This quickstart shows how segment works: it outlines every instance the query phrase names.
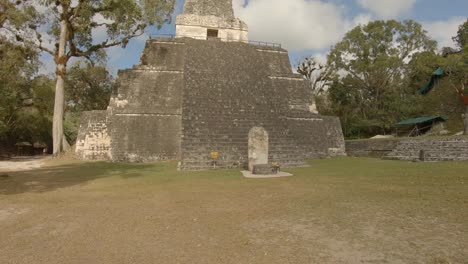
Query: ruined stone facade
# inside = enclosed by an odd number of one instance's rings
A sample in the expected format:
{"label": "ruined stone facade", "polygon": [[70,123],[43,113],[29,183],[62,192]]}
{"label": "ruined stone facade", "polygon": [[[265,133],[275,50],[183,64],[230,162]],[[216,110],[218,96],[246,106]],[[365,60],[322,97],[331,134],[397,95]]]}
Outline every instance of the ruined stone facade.
{"label": "ruined stone facade", "polygon": [[[268,135],[269,162],[278,162],[285,166],[301,166],[306,159],[344,155],[344,141],[339,118],[323,116],[309,112],[309,86],[300,75],[293,74],[287,51],[283,49],[253,45],[241,42],[223,42],[216,39],[203,40],[188,38],[161,39],[147,40],[140,64],[129,70],[121,71],[107,111],[87,113],[83,115],[76,149],[78,156],[84,159],[103,159],[126,162],[147,162],[165,160],[179,160],[182,169],[206,169],[212,167],[211,152],[215,151],[219,153],[217,168],[246,167],[249,159],[249,134],[252,128],[263,128]],[[190,1],[186,1],[186,10],[190,8]]]}
{"label": "ruined stone facade", "polygon": [[468,137],[458,136],[448,136],[446,137],[426,137],[404,138],[378,139],[354,140],[346,142],[346,152],[349,156],[362,157],[374,157],[392,160],[417,161],[421,161],[421,151],[424,151],[424,161],[468,161]]}
{"label": "ruined stone facade", "polygon": [[206,39],[210,37],[218,38],[223,41],[235,41],[248,42],[248,26],[243,22],[234,16],[234,13],[231,0],[185,0],[184,13],[176,17],[176,37],[187,37],[199,39]]}
{"label": "ruined stone facade", "polygon": [[399,142],[399,138],[392,138],[390,139],[378,139],[356,140],[348,140],[345,144],[346,148],[346,152],[348,156],[359,157],[369,157],[382,158],[391,153],[395,149]]}
{"label": "ruined stone facade", "polygon": [[[386,159],[412,161],[418,161],[422,159],[422,161],[468,161],[468,137],[462,137],[432,138],[426,138],[406,139],[398,141],[396,147],[388,154],[384,158]],[[424,158],[420,157],[423,153]]]}

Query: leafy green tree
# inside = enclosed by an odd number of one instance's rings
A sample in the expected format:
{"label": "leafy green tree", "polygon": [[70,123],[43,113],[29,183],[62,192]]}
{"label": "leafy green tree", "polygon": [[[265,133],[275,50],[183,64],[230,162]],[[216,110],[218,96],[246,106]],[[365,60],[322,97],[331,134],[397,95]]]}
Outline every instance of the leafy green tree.
{"label": "leafy green tree", "polygon": [[[56,67],[56,82],[53,127],[53,151],[55,155],[63,151],[64,142],[63,121],[65,102],[65,81],[67,73],[67,65],[71,58],[76,57],[96,60],[106,48],[120,45],[125,47],[131,39],[143,35],[147,26],[154,25],[159,27],[170,19],[170,15],[174,6],[174,0],[106,0],[102,1],[88,0],[39,0],[18,2],[16,10],[20,10],[24,13],[35,11],[32,18],[38,18],[26,21],[20,26],[15,25],[12,21],[4,23],[4,28],[19,41],[33,44],[40,50],[53,56]],[[105,29],[107,35],[104,41],[93,39],[93,31],[97,29]],[[35,9],[39,4],[42,9]]]}
{"label": "leafy green tree", "polygon": [[[420,103],[425,115],[440,115],[449,117],[447,124],[448,129],[452,131],[459,131],[462,127],[463,120],[462,113],[465,113],[465,119],[468,115],[468,109],[460,102],[467,93],[466,88],[468,80],[468,55],[467,51],[468,47],[464,49],[457,49],[450,47],[444,47],[441,54],[437,54],[433,52],[423,52],[414,55],[409,65],[409,86],[416,91],[427,84],[430,77],[436,69],[441,68],[444,74],[442,78],[438,79],[430,93],[421,97]],[[458,47],[462,47],[467,34],[468,22],[460,25],[457,36],[453,38]],[[468,120],[465,120],[465,131],[468,130],[466,127]]]}
{"label": "leafy green tree", "polygon": [[105,67],[85,62],[77,62],[72,65],[68,71],[65,82],[67,89],[65,95],[66,106],[65,113],[65,122],[64,126],[65,134],[70,141],[74,142],[76,139],[79,127],[80,116],[83,111],[100,110],[105,110],[109,104],[110,97],[112,89],[113,78],[112,76]]}
{"label": "leafy green tree", "polygon": [[[421,52],[433,52],[436,48],[436,42],[429,38],[426,32],[420,24],[411,20],[402,22],[390,21],[376,21],[356,27],[346,34],[344,38],[332,48],[328,57],[328,65],[340,76],[334,81],[340,84],[331,85],[331,89],[343,89],[338,94],[346,94],[351,98],[349,102],[354,116],[352,119],[363,128],[367,127],[369,136],[376,133],[385,133],[390,130],[395,121],[409,115],[416,110],[404,106],[413,105],[416,97],[414,90],[408,89],[408,62],[416,55]],[[334,106],[340,103],[336,100]],[[350,131],[354,129],[346,129]]]}
{"label": "leafy green tree", "polygon": [[22,107],[23,100],[27,98],[29,93],[29,81],[30,79],[36,71],[38,66],[38,59],[37,54],[34,50],[27,46],[23,46],[17,45],[9,41],[5,37],[0,37],[0,117],[0,137],[5,141],[11,141],[11,128],[17,124],[17,116]]}
{"label": "leafy green tree", "polygon": [[468,45],[468,18],[467,20],[464,24],[460,25],[456,36],[453,39],[459,48],[462,50]]}
{"label": "leafy green tree", "polygon": [[[447,57],[443,65],[446,80],[449,85],[453,89],[460,99],[463,102],[468,95],[468,92],[466,88],[468,85],[468,45],[466,45],[464,49],[457,54],[453,54]],[[468,136],[468,104],[465,105],[464,122],[464,134]]]}
{"label": "leafy green tree", "polygon": [[4,0],[0,0],[0,29],[8,30],[10,33],[14,33],[24,27],[24,23],[29,22],[31,26],[35,23],[39,23],[40,19],[41,19],[34,6],[30,5],[25,5],[26,2],[32,2],[28,0],[16,1]]}
{"label": "leafy green tree", "polygon": [[346,137],[350,138],[355,137],[360,138],[360,130],[358,126],[359,120],[356,116],[359,116],[359,108],[355,107],[360,103],[357,89],[349,89],[349,87],[345,87],[344,83],[351,83],[352,80],[343,81],[339,81],[337,75],[327,91],[330,102],[331,100],[330,114],[336,115],[340,117],[344,133]]}
{"label": "leafy green tree", "polygon": [[72,65],[68,71],[65,82],[67,89],[65,94],[66,108],[68,112],[78,112],[96,110],[105,110],[109,104],[110,97],[112,89],[113,78],[105,66],[99,66],[84,62],[79,62]]}
{"label": "leafy green tree", "polygon": [[34,143],[38,142],[45,143],[50,146],[52,138],[51,131],[52,126],[53,104],[54,101],[53,80],[45,76],[38,76],[28,83],[29,90],[27,96],[23,99],[15,118],[15,123],[9,128],[11,133],[14,137],[16,142],[27,142]]}
{"label": "leafy green tree", "polygon": [[464,134],[468,136],[468,105],[467,103],[468,91],[465,86],[468,86],[468,18],[467,21],[461,25],[459,27],[457,34],[453,39],[457,45],[461,50],[457,53],[453,53],[449,56],[446,57],[444,65],[445,73],[451,86],[455,89],[459,96],[462,101],[464,101],[465,112],[464,115]]}

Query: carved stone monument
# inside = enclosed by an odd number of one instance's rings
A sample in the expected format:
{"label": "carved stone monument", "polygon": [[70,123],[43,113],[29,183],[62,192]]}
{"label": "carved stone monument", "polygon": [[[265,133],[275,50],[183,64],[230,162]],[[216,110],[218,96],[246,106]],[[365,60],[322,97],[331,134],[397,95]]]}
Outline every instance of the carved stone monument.
{"label": "carved stone monument", "polygon": [[268,165],[269,163],[268,157],[269,153],[269,145],[268,133],[264,128],[260,127],[255,127],[250,130],[249,135],[248,143],[249,161],[249,171],[253,171],[255,165]]}

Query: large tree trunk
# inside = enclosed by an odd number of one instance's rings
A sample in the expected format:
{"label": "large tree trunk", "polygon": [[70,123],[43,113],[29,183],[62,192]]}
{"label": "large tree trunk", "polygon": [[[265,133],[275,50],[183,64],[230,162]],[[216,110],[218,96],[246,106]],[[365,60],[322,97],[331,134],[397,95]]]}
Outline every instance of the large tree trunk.
{"label": "large tree trunk", "polygon": [[54,157],[63,151],[63,142],[64,138],[63,127],[64,103],[64,79],[66,71],[67,58],[65,54],[66,50],[67,26],[66,21],[62,20],[61,23],[61,30],[59,42],[59,50],[57,55],[55,59],[56,67],[56,75],[57,77],[55,93],[55,100],[53,120],[53,151]]}
{"label": "large tree trunk", "polygon": [[468,135],[468,105],[466,105],[465,108],[464,123],[464,135]]}

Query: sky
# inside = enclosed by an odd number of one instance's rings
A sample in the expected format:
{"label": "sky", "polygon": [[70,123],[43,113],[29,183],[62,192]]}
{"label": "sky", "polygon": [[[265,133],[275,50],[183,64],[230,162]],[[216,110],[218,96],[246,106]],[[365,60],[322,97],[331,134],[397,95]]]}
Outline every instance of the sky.
{"label": "sky", "polygon": [[[468,0],[452,0],[448,1],[434,0],[233,0],[235,15],[248,24],[250,40],[280,43],[284,48],[288,49],[292,65],[293,66],[303,58],[313,56],[324,61],[327,53],[333,45],[340,41],[344,34],[356,26],[373,20],[392,19],[400,20],[411,19],[418,21],[428,32],[429,36],[438,41],[440,48],[448,46],[455,47],[451,38],[456,34],[459,25],[465,22],[468,17]],[[108,49],[108,66],[112,73],[116,74],[119,69],[129,68],[139,63],[140,57],[146,41],[152,35],[175,34],[175,16],[182,12],[184,0],[177,0],[172,22],[159,30],[150,27],[148,34],[132,40],[126,49],[116,47]],[[53,64],[50,57],[45,54],[42,58],[43,62],[42,74],[53,72]],[[95,40],[104,39],[105,35],[104,31],[97,30],[94,34]]]}

